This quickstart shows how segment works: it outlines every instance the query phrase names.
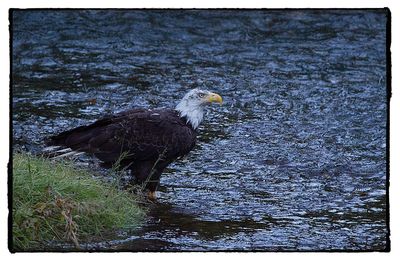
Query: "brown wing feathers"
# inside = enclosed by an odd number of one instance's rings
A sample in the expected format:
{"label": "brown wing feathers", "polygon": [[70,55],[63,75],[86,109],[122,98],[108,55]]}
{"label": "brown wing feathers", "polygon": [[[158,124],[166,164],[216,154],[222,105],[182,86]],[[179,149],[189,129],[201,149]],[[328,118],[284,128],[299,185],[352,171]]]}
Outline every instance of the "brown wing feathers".
{"label": "brown wing feathers", "polygon": [[180,119],[174,111],[150,111],[141,109],[123,112],[112,117],[99,120],[88,126],[81,126],[65,132],[51,138],[50,145],[58,145],[68,147],[73,150],[86,152],[94,154],[101,160],[105,162],[115,162],[123,152],[129,152],[131,159],[140,160],[150,160],[157,159],[160,153],[166,150],[167,159],[174,159],[179,156],[186,154],[194,145],[195,137],[195,133],[185,122]]}

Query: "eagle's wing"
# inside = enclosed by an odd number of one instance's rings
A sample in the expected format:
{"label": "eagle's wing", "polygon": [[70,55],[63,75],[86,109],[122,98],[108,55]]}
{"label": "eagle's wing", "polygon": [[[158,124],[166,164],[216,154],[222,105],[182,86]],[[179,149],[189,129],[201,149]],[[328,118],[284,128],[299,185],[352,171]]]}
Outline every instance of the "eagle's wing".
{"label": "eagle's wing", "polygon": [[110,117],[99,120],[87,126],[81,126],[65,132],[51,138],[51,144],[65,146],[77,151],[81,151],[93,154],[101,160],[105,162],[114,162],[119,158],[121,154],[125,154],[127,159],[134,160],[150,160],[157,159],[160,154],[164,154],[167,159],[172,159],[185,154],[193,148],[195,140],[195,132],[180,119],[176,115],[173,111],[161,110],[163,111],[152,111],[141,109],[136,109],[123,112]]}

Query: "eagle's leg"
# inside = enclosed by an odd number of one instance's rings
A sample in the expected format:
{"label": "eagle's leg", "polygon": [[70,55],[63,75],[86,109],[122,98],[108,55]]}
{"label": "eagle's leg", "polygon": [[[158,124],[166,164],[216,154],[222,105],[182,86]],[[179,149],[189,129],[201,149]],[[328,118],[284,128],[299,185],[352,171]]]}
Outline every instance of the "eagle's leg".
{"label": "eagle's leg", "polygon": [[[141,186],[143,190],[147,190],[147,197],[151,200],[156,200],[156,191],[158,187],[160,178],[162,171],[158,167],[154,168],[154,161],[149,162],[137,162],[133,164],[128,168],[130,168],[133,179],[132,183]],[[154,169],[154,171],[151,170]]]}
{"label": "eagle's leg", "polygon": [[149,191],[147,195],[149,200],[154,201],[157,199],[156,191]]}
{"label": "eagle's leg", "polygon": [[153,177],[148,181],[146,186],[144,187],[148,190],[147,197],[148,195],[148,199],[155,201],[157,197],[156,195],[156,191],[159,185],[159,181],[160,179],[159,175],[158,177],[153,175]]}

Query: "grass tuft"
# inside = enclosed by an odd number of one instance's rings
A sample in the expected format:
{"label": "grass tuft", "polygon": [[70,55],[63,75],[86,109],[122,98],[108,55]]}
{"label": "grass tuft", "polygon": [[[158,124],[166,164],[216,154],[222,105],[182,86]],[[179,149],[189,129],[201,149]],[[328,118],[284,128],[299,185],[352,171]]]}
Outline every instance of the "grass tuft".
{"label": "grass tuft", "polygon": [[107,183],[92,177],[85,171],[75,168],[71,162],[65,161],[55,161],[22,153],[15,153],[13,157],[13,166],[12,235],[13,247],[15,251],[43,250],[53,242],[72,242],[77,249],[82,241],[86,242],[94,239],[102,240],[102,235],[108,235],[122,229],[131,229],[139,226],[145,213],[138,205],[138,198],[130,193],[118,189],[117,184]]}

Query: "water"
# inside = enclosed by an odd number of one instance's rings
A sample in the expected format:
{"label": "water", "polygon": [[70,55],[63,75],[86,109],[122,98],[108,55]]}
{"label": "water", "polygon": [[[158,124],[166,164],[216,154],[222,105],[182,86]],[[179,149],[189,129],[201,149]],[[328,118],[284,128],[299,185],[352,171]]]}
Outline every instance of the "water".
{"label": "water", "polygon": [[75,10],[65,11],[15,11],[13,17],[12,73],[13,129],[13,147],[35,152],[42,148],[44,138],[57,132],[90,122],[106,114],[134,107],[173,107],[190,88],[199,87],[215,91],[224,97],[224,106],[211,106],[200,129],[197,146],[187,157],[172,164],[162,177],[158,203],[151,206],[147,223],[137,231],[125,233],[116,239],[101,243],[92,243],[92,248],[127,250],[381,250],[387,247],[386,152],[387,93],[386,86],[386,12],[382,10],[285,10],[211,11]]}

